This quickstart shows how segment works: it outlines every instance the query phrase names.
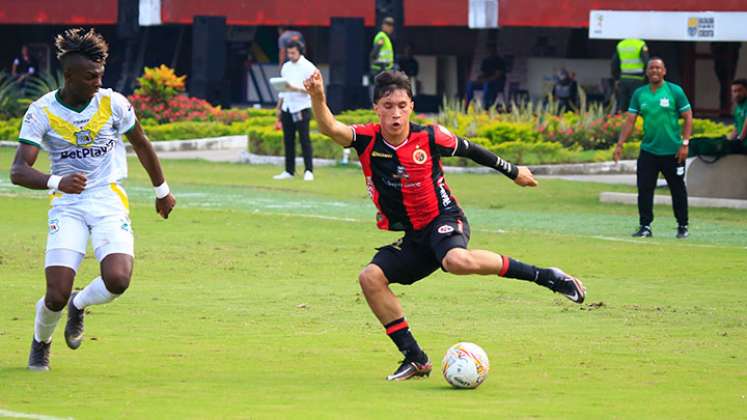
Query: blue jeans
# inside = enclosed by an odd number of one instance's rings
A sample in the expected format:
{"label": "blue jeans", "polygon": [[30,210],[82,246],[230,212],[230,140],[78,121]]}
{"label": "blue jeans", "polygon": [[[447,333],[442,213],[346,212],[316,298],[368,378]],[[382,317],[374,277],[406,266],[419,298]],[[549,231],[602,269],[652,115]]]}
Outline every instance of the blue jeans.
{"label": "blue jeans", "polygon": [[479,81],[469,80],[466,87],[466,98],[467,106],[469,105],[474,97],[474,90],[482,90],[483,94],[483,98],[482,103],[484,108],[488,109],[493,106],[497,98],[498,93],[503,87],[500,79],[496,80],[486,81]]}

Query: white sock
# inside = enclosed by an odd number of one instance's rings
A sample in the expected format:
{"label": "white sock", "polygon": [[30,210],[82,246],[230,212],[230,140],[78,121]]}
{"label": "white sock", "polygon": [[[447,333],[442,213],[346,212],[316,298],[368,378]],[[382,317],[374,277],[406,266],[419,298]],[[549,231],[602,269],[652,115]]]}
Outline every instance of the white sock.
{"label": "white sock", "polygon": [[54,331],[57,324],[62,315],[62,311],[55,312],[46,307],[45,298],[43,297],[36,303],[36,315],[34,325],[34,336],[37,342],[42,342],[46,343],[50,342]]}
{"label": "white sock", "polygon": [[109,292],[100,276],[96,278],[80,292],[74,298],[73,303],[77,309],[83,309],[88,306],[108,303],[120,296],[120,295]]}

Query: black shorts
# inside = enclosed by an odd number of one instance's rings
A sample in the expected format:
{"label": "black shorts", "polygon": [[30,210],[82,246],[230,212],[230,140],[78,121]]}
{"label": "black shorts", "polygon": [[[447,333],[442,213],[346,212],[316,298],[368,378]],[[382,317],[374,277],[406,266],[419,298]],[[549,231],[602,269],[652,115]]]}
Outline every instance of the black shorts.
{"label": "black shorts", "polygon": [[419,231],[406,232],[405,236],[394,243],[377,249],[378,251],[370,262],[381,268],[390,283],[411,284],[426,277],[439,268],[443,269],[441,262],[445,256],[451,249],[458,248],[466,249],[470,236],[470,229],[466,217],[461,213],[454,214],[441,214],[425,228]]}

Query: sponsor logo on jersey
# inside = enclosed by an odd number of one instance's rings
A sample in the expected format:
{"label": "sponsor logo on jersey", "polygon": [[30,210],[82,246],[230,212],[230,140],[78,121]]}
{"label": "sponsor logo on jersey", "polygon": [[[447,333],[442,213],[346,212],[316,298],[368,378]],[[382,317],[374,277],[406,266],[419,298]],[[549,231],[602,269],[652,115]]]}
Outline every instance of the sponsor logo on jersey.
{"label": "sponsor logo on jersey", "polygon": [[412,157],[414,162],[418,164],[423,164],[427,161],[428,157],[427,153],[422,149],[418,148],[413,152],[413,153]]}
{"label": "sponsor logo on jersey", "polygon": [[660,106],[666,108],[667,108],[670,106],[670,102],[668,98],[661,98],[660,101]]}
{"label": "sponsor logo on jersey", "polygon": [[447,191],[446,192],[445,182],[443,177],[440,177],[437,182],[440,198],[441,196],[442,204],[445,208],[446,207],[450,206],[452,203],[452,201]]}
{"label": "sponsor logo on jersey", "polygon": [[50,219],[48,224],[49,226],[49,234],[54,234],[58,232],[60,228],[59,220],[55,218],[56,219]]}
{"label": "sponsor logo on jersey", "polygon": [[376,151],[373,151],[371,154],[372,157],[386,158],[389,159],[393,157],[393,155]]}
{"label": "sponsor logo on jersey", "polygon": [[404,167],[400,165],[398,165],[396,171],[398,171],[394,174],[392,176],[393,179],[409,179],[410,175],[409,175]]}
{"label": "sponsor logo on jersey", "polygon": [[438,233],[442,234],[446,234],[454,232],[455,228],[449,225],[442,225],[437,229]]}
{"label": "sponsor logo on jersey", "polygon": [[99,157],[105,155],[113,149],[115,145],[115,141],[111,139],[103,146],[96,146],[88,148],[83,149],[69,150],[62,151],[60,155],[60,159],[83,159],[91,157]]}

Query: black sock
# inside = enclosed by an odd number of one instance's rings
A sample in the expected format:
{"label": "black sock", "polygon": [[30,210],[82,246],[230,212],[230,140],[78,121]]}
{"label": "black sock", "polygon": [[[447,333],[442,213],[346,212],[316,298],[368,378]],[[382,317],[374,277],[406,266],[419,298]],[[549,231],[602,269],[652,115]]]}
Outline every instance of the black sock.
{"label": "black sock", "polygon": [[405,360],[410,361],[414,361],[420,363],[424,363],[427,361],[427,357],[421,349],[414,338],[409,329],[409,326],[405,318],[400,318],[385,325],[386,333],[395,344],[401,353],[405,356]]}
{"label": "black sock", "polygon": [[554,278],[553,270],[539,268],[535,266],[523,263],[519,261],[506,256],[502,256],[503,264],[501,271],[498,275],[504,277],[530,281],[547,286]]}

